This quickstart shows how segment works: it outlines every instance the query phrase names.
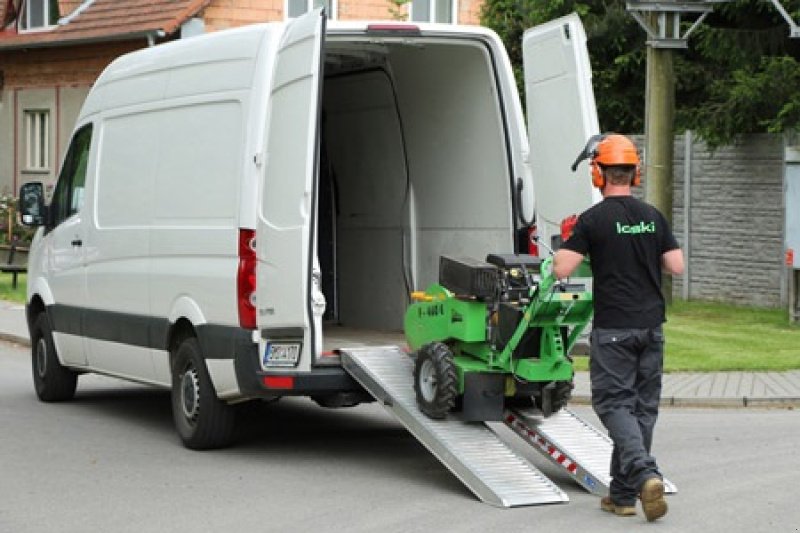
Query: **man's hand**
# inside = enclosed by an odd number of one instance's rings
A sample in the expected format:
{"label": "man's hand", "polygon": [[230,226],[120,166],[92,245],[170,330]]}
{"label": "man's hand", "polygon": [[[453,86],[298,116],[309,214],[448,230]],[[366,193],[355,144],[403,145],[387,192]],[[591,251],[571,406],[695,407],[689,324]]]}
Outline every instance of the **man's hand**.
{"label": "man's hand", "polygon": [[557,251],[553,260],[553,274],[558,279],[568,278],[576,269],[580,265],[584,258],[582,254],[563,248]]}

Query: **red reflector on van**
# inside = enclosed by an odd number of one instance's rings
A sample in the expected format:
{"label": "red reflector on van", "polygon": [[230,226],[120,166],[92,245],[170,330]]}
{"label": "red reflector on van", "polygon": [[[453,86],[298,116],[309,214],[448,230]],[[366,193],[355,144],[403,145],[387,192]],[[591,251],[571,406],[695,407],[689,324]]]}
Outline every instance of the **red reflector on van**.
{"label": "red reflector on van", "polygon": [[537,257],[539,256],[539,249],[538,242],[537,229],[535,225],[528,228],[528,247],[527,254]]}
{"label": "red reflector on van", "polygon": [[240,229],[238,251],[239,261],[237,275],[237,303],[240,327],[247,329],[256,329],[257,325],[256,320],[255,294],[256,288],[256,267],[255,230]]}
{"label": "red reflector on van", "polygon": [[294,389],[294,376],[265,376],[263,379],[263,384],[267,387],[273,389]]}
{"label": "red reflector on van", "polygon": [[372,34],[391,34],[414,35],[420,35],[421,32],[418,26],[411,24],[403,24],[384,23],[380,24],[371,24],[367,26],[367,33]]}

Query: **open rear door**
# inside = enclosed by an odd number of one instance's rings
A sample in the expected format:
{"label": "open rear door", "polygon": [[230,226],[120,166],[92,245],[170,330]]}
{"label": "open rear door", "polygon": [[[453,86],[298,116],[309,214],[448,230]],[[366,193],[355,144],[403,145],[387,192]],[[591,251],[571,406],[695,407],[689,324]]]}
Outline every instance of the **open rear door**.
{"label": "open rear door", "polygon": [[592,187],[590,175],[585,161],[574,174],[569,168],[585,145],[589,137],[599,132],[595,102],[591,82],[591,71],[584,29],[577,14],[572,14],[527,30],[523,37],[523,55],[531,167],[534,183],[538,233],[549,247],[556,243],[552,238],[560,235],[560,223],[567,216],[580,213],[600,199],[599,192]]}
{"label": "open rear door", "polygon": [[[321,84],[321,52],[326,20],[320,9],[289,22],[280,44],[274,68],[268,116],[264,180],[258,219],[257,238],[257,293],[258,327],[268,340],[303,340],[299,367],[307,369],[314,352],[314,323],[310,300],[312,288],[311,275],[316,254],[315,237],[316,212],[315,184],[317,171],[319,107]],[[294,367],[301,350],[293,348],[281,352],[275,366]]]}

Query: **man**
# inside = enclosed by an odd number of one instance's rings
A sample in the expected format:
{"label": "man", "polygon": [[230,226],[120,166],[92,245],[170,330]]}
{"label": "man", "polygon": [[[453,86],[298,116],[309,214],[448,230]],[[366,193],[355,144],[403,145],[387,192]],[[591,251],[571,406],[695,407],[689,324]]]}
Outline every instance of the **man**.
{"label": "man", "polygon": [[591,158],[593,184],[601,190],[604,200],[581,214],[572,234],[555,255],[553,270],[557,279],[568,277],[588,254],[591,261],[595,309],[590,352],[590,371],[593,407],[614,443],[610,470],[612,478],[609,496],[601,499],[601,509],[622,516],[635,516],[637,495],[648,522],[666,515],[667,509],[662,478],[654,458],[650,452],[660,398],[664,340],[662,326],[665,319],[665,303],[661,288],[662,272],[679,275],[684,269],[683,255],[663,215],[655,208],[631,196],[631,186],[639,184],[640,162],[635,145],[623,135],[610,134],[591,138],[582,156]]}

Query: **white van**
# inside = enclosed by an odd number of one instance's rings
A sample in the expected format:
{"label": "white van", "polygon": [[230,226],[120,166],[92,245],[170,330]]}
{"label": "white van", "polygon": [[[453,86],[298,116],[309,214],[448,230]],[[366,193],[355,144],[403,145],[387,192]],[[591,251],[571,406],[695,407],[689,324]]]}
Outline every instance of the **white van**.
{"label": "white van", "polygon": [[359,385],[341,368],[338,347],[402,341],[402,321],[410,291],[436,282],[440,255],[485,257],[488,252],[526,251],[533,226],[546,241],[557,235],[560,220],[591,205],[594,196],[586,173],[572,174],[568,167],[589,136],[598,131],[584,31],[575,14],[527,32],[524,41],[529,133],[526,129],[510,62],[497,35],[485,28],[397,23],[328,23],[319,10],[289,22],[249,26],[146,49],[120,57],[102,73],[84,103],[49,206],[41,183],[25,184],[20,192],[23,221],[40,226],[29,259],[27,316],[31,334],[35,388],[44,402],[71,399],[79,373],[95,372],[172,389],[174,419],[181,439],[188,448],[220,447],[231,440],[236,402],[289,395],[306,395],[327,406],[353,405],[367,397]]}

